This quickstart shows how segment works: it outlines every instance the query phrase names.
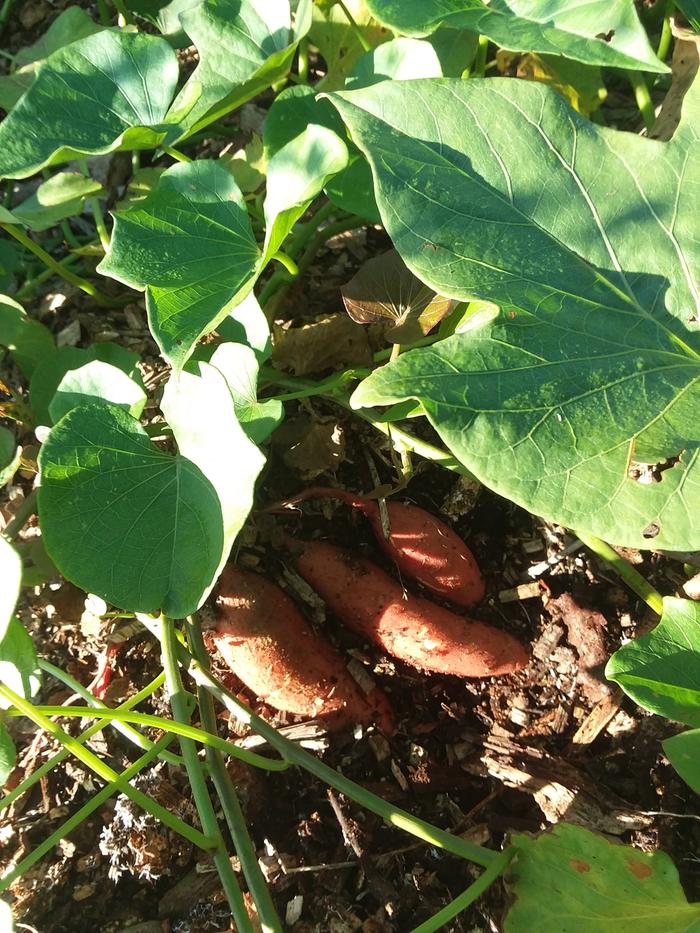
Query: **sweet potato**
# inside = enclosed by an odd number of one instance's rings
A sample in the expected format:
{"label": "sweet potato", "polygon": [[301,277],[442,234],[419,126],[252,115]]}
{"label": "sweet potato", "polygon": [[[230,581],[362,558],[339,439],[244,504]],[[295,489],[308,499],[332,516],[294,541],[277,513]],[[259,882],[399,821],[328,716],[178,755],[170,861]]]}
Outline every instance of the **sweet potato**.
{"label": "sweet potato", "polygon": [[389,539],[384,535],[377,501],[357,496],[347,491],[328,487],[313,487],[287,501],[284,505],[292,505],[315,497],[332,497],[362,511],[369,519],[378,542],[388,557],[394,561],[401,572],[417,580],[433,593],[461,606],[470,606],[482,599],[485,592],[484,582],[473,554],[459,536],[447,525],[425,510],[412,504],[390,500],[387,504],[390,532]]}
{"label": "sweet potato", "polygon": [[227,664],[247,687],[274,708],[305,716],[323,718],[329,727],[336,728],[375,721],[387,732],[392,732],[392,713],[387,698],[376,688],[366,697],[347,670],[340,654],[326,641],[316,634],[293,602],[281,589],[261,575],[230,566],[222,573],[216,606],[217,624],[214,642]]}
{"label": "sweet potato", "polygon": [[297,542],[288,539],[296,569],[319,594],[334,613],[353,630],[376,643],[393,656],[420,669],[465,677],[480,677],[506,674],[525,667],[529,657],[526,648],[513,636],[483,623],[459,616],[425,599],[405,594],[401,586],[372,562],[357,557],[348,551],[323,542]]}

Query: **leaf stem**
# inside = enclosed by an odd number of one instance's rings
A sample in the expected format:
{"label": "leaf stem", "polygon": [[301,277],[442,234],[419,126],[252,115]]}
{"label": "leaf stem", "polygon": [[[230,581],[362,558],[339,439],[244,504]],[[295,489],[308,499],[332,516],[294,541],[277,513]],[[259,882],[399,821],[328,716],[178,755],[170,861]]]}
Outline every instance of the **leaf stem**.
{"label": "leaf stem", "polygon": [[651,586],[645,578],[640,574],[606,542],[599,538],[579,531],[575,531],[576,536],[592,551],[612,568],[629,588],[646,603],[655,612],[659,615],[663,615],[663,596]]}
{"label": "leaf stem", "polygon": [[485,77],[487,62],[487,58],[489,43],[489,38],[481,34],[478,40],[478,44],[472,72],[470,73],[470,77],[476,77],[481,78]]}
{"label": "leaf stem", "polygon": [[474,902],[480,896],[503,874],[516,853],[515,847],[511,846],[503,851],[479,877],[466,890],[427,921],[414,928],[413,933],[436,933]]}
{"label": "leaf stem", "polygon": [[[43,712],[10,689],[7,685],[0,683],[0,695],[11,702],[17,710],[47,732],[84,765],[91,770],[107,783],[117,783],[120,790],[138,805],[198,847],[207,850],[212,848],[214,840],[175,816],[151,798],[122,780],[119,774],[74,738],[66,733],[46,716]],[[55,715],[64,715],[67,708],[57,707],[61,712]]]}
{"label": "leaf stem", "polygon": [[[107,704],[95,697],[72,676],[44,659],[38,659],[39,667],[80,696],[91,706],[97,709],[111,711]],[[148,751],[153,747],[154,743],[143,735],[129,723],[114,719],[109,723],[126,738],[143,751]],[[183,765],[182,757],[167,751],[163,756],[164,760],[173,765]],[[169,723],[164,722],[164,728],[169,729]]]}
{"label": "leaf stem", "polygon": [[[257,854],[247,829],[246,823],[236,791],[219,751],[208,746],[206,754],[210,772],[248,887],[256,907],[259,921],[264,933],[281,933],[282,927],[268,887],[258,861]],[[204,645],[199,619],[195,616],[187,621],[188,637],[192,654],[205,670],[209,670],[209,657]],[[215,734],[217,730],[215,711],[211,695],[203,686],[198,686],[197,695],[202,724],[209,733]]]}
{"label": "leaf stem", "polygon": [[[45,268],[35,276],[26,280],[14,297],[20,302],[29,297],[35,292],[38,286],[55,274],[55,271],[51,268]],[[59,266],[63,267],[68,266],[79,261],[80,257],[71,254],[57,261]]]}
{"label": "leaf stem", "polygon": [[187,156],[179,150],[173,147],[166,146],[162,146],[162,151],[169,155],[176,161],[181,162],[188,163],[192,161],[191,157]]}
{"label": "leaf stem", "polygon": [[9,872],[0,879],[0,891],[4,890],[38,861],[63,838],[74,830],[108,799],[115,794],[123,791],[124,785],[130,781],[147,765],[155,758],[159,756],[163,757],[167,754],[166,749],[168,744],[174,740],[174,736],[170,734],[164,736],[123,772],[119,775],[117,780],[111,782],[101,789],[84,805]]}
{"label": "leaf stem", "polygon": [[674,0],[666,0],[664,5],[662,27],[657,52],[657,57],[663,62],[666,58],[669,52],[672,40],[672,30],[670,21],[674,6]]}
{"label": "leaf stem", "polygon": [[642,117],[647,131],[651,130],[656,120],[656,116],[648,85],[645,76],[642,72],[629,70],[627,73],[628,79],[633,89],[637,105]]}
{"label": "leaf stem", "polygon": [[469,842],[420,819],[407,812],[396,807],[344,776],[280,734],[271,726],[249,709],[219,683],[193,658],[184,649],[180,656],[182,662],[195,682],[211,692],[237,719],[247,724],[290,762],[305,769],[325,783],[339,791],[391,824],[434,846],[487,868],[499,856],[493,851]]}
{"label": "leaf stem", "polygon": [[[239,933],[253,933],[253,926],[248,914],[238,882],[230,861],[209,795],[203,770],[194,742],[189,738],[180,737],[180,745],[190,783],[192,794],[204,832],[215,841],[213,859]],[[178,645],[173,621],[160,614],[158,624],[166,682],[170,695],[170,703],[174,719],[184,725],[189,725],[189,710],[186,693],[182,683],[178,661]]]}
{"label": "leaf stem", "polygon": [[271,260],[274,260],[281,264],[294,279],[299,276],[299,268],[293,259],[285,253],[281,251],[278,251],[271,256]]}
{"label": "leaf stem", "polygon": [[29,518],[35,514],[37,507],[37,490],[35,487],[24,499],[18,508],[14,516],[8,523],[2,532],[2,534],[8,541],[12,541],[17,535],[29,519]]}
{"label": "leaf stem", "polygon": [[28,250],[39,258],[48,268],[61,277],[95,299],[100,304],[107,307],[119,306],[120,302],[103,293],[90,282],[74,273],[63,266],[21,230],[10,224],[0,223],[0,228],[23,245]]}
{"label": "leaf stem", "polygon": [[[55,767],[68,757],[70,753],[66,748],[62,747],[53,756],[41,765],[29,776],[0,800],[0,811],[8,806],[23,793],[28,790]],[[133,708],[161,687],[164,682],[164,674],[161,673],[143,689],[119,706],[116,711],[125,711]],[[82,744],[103,730],[108,724],[107,720],[101,720],[94,724],[77,736],[76,741]]]}
{"label": "leaf stem", "polygon": [[343,0],[336,0],[337,4],[341,8],[349,23],[359,43],[365,52],[370,52],[372,47],[371,45],[365,36],[348,8]]}

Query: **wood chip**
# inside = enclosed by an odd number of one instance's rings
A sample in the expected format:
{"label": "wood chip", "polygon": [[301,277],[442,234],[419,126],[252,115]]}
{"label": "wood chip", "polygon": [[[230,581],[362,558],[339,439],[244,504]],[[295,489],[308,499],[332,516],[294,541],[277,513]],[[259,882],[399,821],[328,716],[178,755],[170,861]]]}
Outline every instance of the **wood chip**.
{"label": "wood chip", "polygon": [[618,711],[623,698],[623,693],[621,689],[616,689],[601,698],[580,725],[570,742],[572,747],[579,747],[591,744],[606,727]]}
{"label": "wood chip", "polygon": [[500,602],[507,603],[523,600],[541,597],[542,593],[542,587],[540,581],[534,581],[529,583],[521,584],[513,588],[507,589],[500,591],[498,595]]}

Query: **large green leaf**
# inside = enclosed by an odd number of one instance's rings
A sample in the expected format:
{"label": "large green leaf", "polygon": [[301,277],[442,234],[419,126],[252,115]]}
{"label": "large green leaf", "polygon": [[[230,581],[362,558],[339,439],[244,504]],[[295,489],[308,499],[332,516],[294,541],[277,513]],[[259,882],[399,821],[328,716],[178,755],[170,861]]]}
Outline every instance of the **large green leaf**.
{"label": "large green leaf", "polygon": [[206,364],[200,364],[202,376],[183,373],[169,383],[163,405],[180,450],[174,457],[154,446],[137,420],[113,405],[94,405],[75,408],[53,428],[40,453],[41,484],[38,505],[46,550],[64,576],[79,586],[124,609],[146,612],[161,611],[178,619],[196,610],[206,597],[251,506],[254,483],[264,459],[237,423],[229,389],[220,373]]}
{"label": "large green leaf", "polygon": [[[310,2],[301,0],[293,23],[288,0],[267,0],[263,3],[252,0],[205,0],[180,15],[181,25],[199,51],[199,64],[178,96],[173,106],[173,112],[189,110],[180,121],[180,135],[190,135],[239,106],[282,78],[289,70],[299,41],[308,30],[310,23]],[[188,100],[195,104],[188,109]]]}
{"label": "large green leaf", "polygon": [[492,0],[488,3],[477,0],[367,0],[368,7],[379,21],[404,35],[423,36],[433,32],[442,22],[451,27],[462,27],[487,36],[493,42],[507,49],[562,55],[585,63],[660,72],[668,70],[653,52],[645,31],[638,19],[633,0]]}
{"label": "large green leaf", "polygon": [[605,676],[619,684],[632,699],[646,709],[670,719],[700,727],[700,604],[685,599],[665,598],[662,619],[652,631],[623,646],[609,659]]}
{"label": "large green leaf", "polygon": [[138,289],[146,289],[146,303],[151,330],[164,356],[176,367],[182,367],[201,336],[213,329],[252,288],[258,269],[259,254],[243,198],[230,173],[215,161],[200,160],[192,163],[174,165],[161,176],[155,189],[148,197],[128,210],[114,213],[115,225],[108,254],[98,267],[99,271]]}
{"label": "large green leaf", "polygon": [[[330,96],[372,165],[377,201],[387,230],[407,265],[439,294],[464,300],[481,299],[500,304],[502,312],[488,325],[407,354],[371,375],[355,392],[353,405],[370,406],[416,398],[450,450],[485,484],[537,514],[619,544],[683,550],[700,546],[699,384],[700,370],[697,204],[700,164],[692,154],[698,146],[699,84],[686,96],[683,120],[671,142],[663,143],[596,126],[577,115],[555,91],[535,83],[506,79],[433,81],[392,82]],[[649,485],[637,481],[636,463],[669,465]]]}
{"label": "large green leaf", "polygon": [[132,379],[123,370],[112,364],[96,359],[65,373],[48,408],[53,423],[57,422],[68,412],[76,407],[96,401],[105,401],[121,407],[137,419],[143,411],[147,398],[143,386]]}
{"label": "large green leaf", "polygon": [[0,592],[0,641],[2,641],[13,614],[19,595],[22,573],[22,564],[19,556],[12,546],[4,537],[0,536],[0,578],[3,582]]}
{"label": "large green leaf", "polygon": [[30,378],[37,366],[54,353],[55,345],[51,333],[43,324],[28,317],[21,305],[8,296],[0,295],[0,346],[8,349],[18,367],[26,378]]}
{"label": "large green leaf", "polygon": [[700,903],[688,903],[673,862],[664,852],[646,853],[632,847],[615,843],[582,827],[562,823],[536,838],[519,835],[513,838],[518,853],[510,871],[508,882],[514,901],[505,918],[504,929],[507,933],[538,933],[546,931],[566,933],[659,933],[689,933],[697,930],[700,919]]}
{"label": "large green leaf", "polygon": [[166,138],[165,116],[174,93],[178,76],[178,65],[175,53],[165,40],[144,34],[105,30],[73,43],[52,54],[42,65],[33,84],[0,125],[0,177],[21,178],[34,174],[42,168],[88,154],[103,154],[120,149],[154,148]]}

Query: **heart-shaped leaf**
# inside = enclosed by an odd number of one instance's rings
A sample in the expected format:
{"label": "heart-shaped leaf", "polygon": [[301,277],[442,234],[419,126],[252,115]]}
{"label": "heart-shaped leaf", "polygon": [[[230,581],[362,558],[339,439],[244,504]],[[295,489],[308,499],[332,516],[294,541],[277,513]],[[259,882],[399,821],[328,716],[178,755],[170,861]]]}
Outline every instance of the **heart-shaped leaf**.
{"label": "heart-shaped leaf", "polygon": [[[102,371],[103,379],[90,379],[91,370],[85,370],[86,365],[94,361],[100,361],[120,370],[130,382],[135,382],[142,392],[143,386],[138,366],[138,355],[116,344],[107,342],[93,345],[86,349],[71,347],[63,347],[56,350],[35,369],[30,384],[29,396],[36,423],[42,425],[51,425],[69,409],[80,395],[83,403],[92,399],[99,400],[104,398],[128,406],[139,397],[128,386],[124,395],[125,383],[111,374],[116,394],[111,398],[109,389],[110,371]],[[56,405],[56,417],[52,412],[56,394],[63,384],[66,397]],[[72,377],[68,374],[83,370],[83,376]]]}
{"label": "heart-shaped leaf", "polygon": [[[244,103],[286,75],[291,65],[298,43],[310,26],[310,0],[300,0],[293,22],[288,0],[265,0],[264,4],[251,0],[205,0],[180,14],[180,20],[183,28],[199,52],[199,64],[173,104],[173,113],[189,109],[180,122],[180,135],[191,135]],[[191,108],[187,105],[190,100],[196,100]]]}
{"label": "heart-shaped leaf", "polygon": [[129,377],[123,370],[112,364],[95,359],[75,369],[68,370],[61,380],[49,406],[49,412],[53,423],[58,422],[67,412],[80,405],[84,405],[94,401],[105,401],[121,407],[137,418],[142,414],[147,398],[143,386]]}
{"label": "heart-shaped leaf", "polygon": [[160,610],[176,618],[187,616],[201,605],[214,582],[251,507],[253,486],[264,460],[236,421],[232,398],[224,378],[215,368],[200,362],[200,376],[184,372],[170,380],[162,405],[180,449],[174,457],[155,446],[137,421],[121,409],[107,404],[76,407],[53,428],[39,455],[41,478],[38,506],[47,552],[67,579],[121,608],[144,612]]}
{"label": "heart-shaped leaf", "polygon": [[48,57],[30,88],[0,125],[0,177],[24,178],[47,166],[89,154],[103,154],[120,149],[154,148],[164,140],[168,129],[164,121],[179,76],[176,54],[165,40],[144,34],[105,30],[66,46]]}
{"label": "heart-shaped leaf", "polygon": [[664,598],[662,619],[653,630],[623,646],[611,657],[606,668],[606,676],[620,685],[628,695],[644,708],[667,718],[700,727],[700,604],[684,599]]}
{"label": "heart-shaped leaf", "polygon": [[[531,82],[506,80],[390,82],[330,96],[372,165],[377,201],[387,230],[408,267],[438,293],[463,300],[491,300],[503,310],[491,323],[424,349],[412,351],[372,374],[355,392],[352,404],[365,407],[417,398],[446,445],[479,480],[534,513],[623,545],[684,550],[700,547],[700,436],[696,414],[700,402],[699,251],[695,229],[698,162],[691,156],[698,144],[700,83],[687,92],[683,119],[671,142],[663,143],[597,126],[581,118],[553,90]],[[638,464],[650,464],[653,483],[641,483]],[[535,180],[546,170],[547,184]]]}
{"label": "heart-shaped leaf", "polygon": [[613,933],[633,929],[639,933],[658,933],[662,930],[692,933],[700,919],[700,903],[688,903],[673,862],[663,851],[647,853],[629,846],[614,843],[582,827],[562,823],[535,838],[518,835],[512,840],[518,851],[508,878],[508,886],[515,899],[506,916],[504,926],[505,933],[522,933],[526,931],[565,931],[569,933]]}
{"label": "heart-shaped leaf", "polygon": [[386,79],[403,80],[444,76],[437,52],[430,42],[409,38],[398,38],[385,43],[361,56],[350,71],[345,83],[346,89],[355,89],[372,85]]}
{"label": "heart-shaped leaf", "polygon": [[453,300],[437,295],[410,271],[395,249],[366,261],[355,276],[340,289],[347,312],[353,321],[365,324],[387,322],[395,324],[385,334],[387,340],[393,343],[411,344],[425,335],[449,313],[453,305]]}
{"label": "heart-shaped leaf", "polygon": [[253,350],[244,344],[226,343],[217,348],[211,358],[210,363],[222,374],[226,381],[232,396],[237,418],[246,433],[254,443],[261,444],[281,422],[284,416],[284,406],[279,400],[257,401],[258,360]]}
{"label": "heart-shaped leaf", "polygon": [[0,643],[4,637],[13,614],[19,595],[22,573],[22,564],[19,556],[12,546],[4,537],[0,536],[0,577],[3,582],[0,592]]}
{"label": "heart-shaped leaf", "polygon": [[161,176],[155,189],[147,198],[125,211],[113,214],[115,223],[109,252],[97,269],[134,288],[145,289],[150,328],[164,356],[177,368],[183,367],[200,337],[214,328],[251,289],[258,271],[259,253],[243,198],[230,173],[215,161],[200,160],[192,163],[174,165]]}
{"label": "heart-shaped leaf", "polygon": [[668,70],[655,55],[637,15],[633,0],[492,0],[488,3],[477,0],[367,0],[368,7],[376,19],[403,35],[423,36],[433,32],[441,23],[474,31],[488,37],[493,42],[507,49],[561,55],[586,63],[662,73]]}

